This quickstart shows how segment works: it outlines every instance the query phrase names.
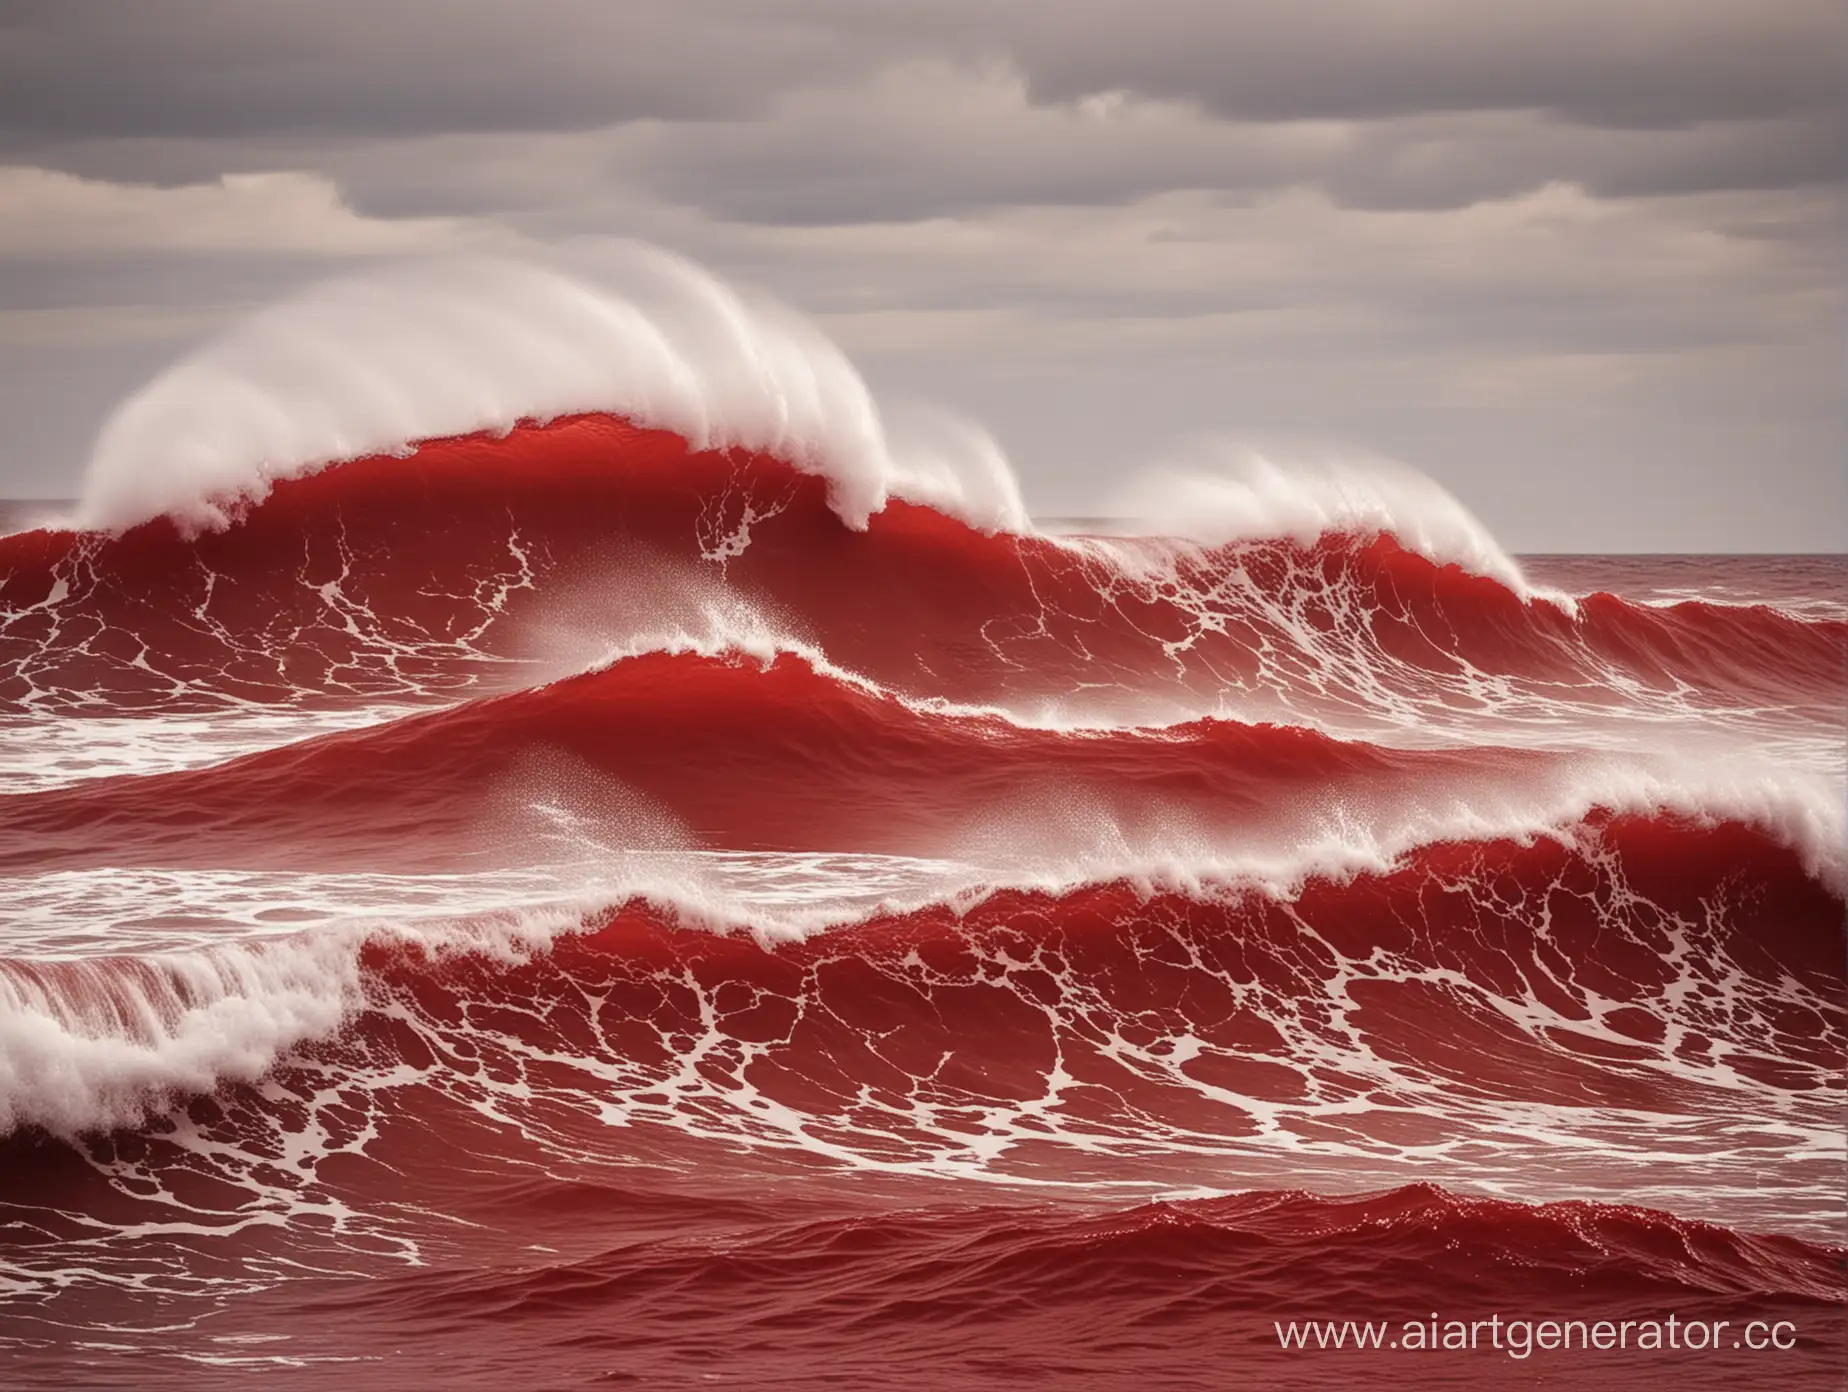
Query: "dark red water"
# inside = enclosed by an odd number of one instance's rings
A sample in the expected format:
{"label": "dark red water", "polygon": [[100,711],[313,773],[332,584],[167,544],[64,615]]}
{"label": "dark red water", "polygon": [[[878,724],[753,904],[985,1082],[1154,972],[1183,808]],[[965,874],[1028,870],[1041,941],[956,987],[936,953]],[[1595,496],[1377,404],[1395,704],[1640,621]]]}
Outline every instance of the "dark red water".
{"label": "dark red water", "polygon": [[[1843,1364],[1844,952],[1840,766],[1848,627],[1840,562],[1826,558],[1541,558],[1523,592],[1374,535],[1203,547],[1158,539],[985,535],[930,509],[894,502],[857,532],[830,511],[825,481],[761,456],[689,452],[676,437],[586,417],[351,463],[281,485],[226,530],[191,536],[162,519],[116,537],[45,530],[0,537],[0,1368],[9,1387],[351,1386],[1168,1387],[1838,1385]],[[1304,1321],[1378,1323],[1380,1347],[1306,1348]],[[1580,1321],[1574,1348],[1547,1347],[1542,1322]]]}

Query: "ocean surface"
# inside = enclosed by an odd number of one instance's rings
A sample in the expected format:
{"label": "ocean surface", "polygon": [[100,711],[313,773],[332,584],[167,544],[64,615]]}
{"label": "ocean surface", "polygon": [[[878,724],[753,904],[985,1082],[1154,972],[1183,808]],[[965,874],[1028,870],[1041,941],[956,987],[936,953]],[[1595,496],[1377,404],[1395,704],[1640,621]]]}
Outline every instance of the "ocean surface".
{"label": "ocean surface", "polygon": [[[843,504],[841,478],[768,449],[706,448],[612,415],[575,414],[267,480],[226,516],[13,517],[0,545],[0,1384],[10,1388],[1153,1388],[1839,1386],[1844,1364],[1844,774],[1848,573],[1843,557],[1507,557],[1419,542],[1410,525],[1188,541],[1130,530],[980,525],[925,501]],[[1403,1322],[1669,1319],[1729,1325],[1705,1348],[1418,1350]],[[1284,1349],[1278,1323],[1390,1319],[1395,1349]],[[1743,1347],[1754,1320],[1789,1347]]]}

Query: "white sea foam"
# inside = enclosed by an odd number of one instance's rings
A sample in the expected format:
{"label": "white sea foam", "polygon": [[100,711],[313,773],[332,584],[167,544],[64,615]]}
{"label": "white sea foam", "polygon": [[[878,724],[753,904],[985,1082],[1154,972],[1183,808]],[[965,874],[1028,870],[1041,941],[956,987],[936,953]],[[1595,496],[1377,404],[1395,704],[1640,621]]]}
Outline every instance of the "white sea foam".
{"label": "white sea foam", "polygon": [[1571,610],[1573,602],[1565,592],[1530,584],[1515,561],[1498,544],[1485,526],[1457,499],[1429,477],[1396,460],[1352,452],[1301,454],[1289,459],[1223,440],[1204,440],[1128,481],[1115,496],[1114,509],[1137,519],[1157,533],[1211,545],[1283,537],[1307,546],[1324,534],[1391,535],[1404,547],[1438,563],[1453,563],[1473,573],[1495,579],[1526,599],[1543,599]]}
{"label": "white sea foam", "polygon": [[[417,443],[595,410],[674,431],[699,447],[739,446],[770,452],[828,480],[832,505],[847,524],[858,529],[892,497],[927,505],[986,531],[1031,531],[1018,482],[1005,454],[981,427],[937,409],[882,407],[845,354],[811,323],[784,307],[730,287],[683,257],[628,242],[544,262],[482,257],[413,263],[325,282],[265,309],[158,376],[110,415],[94,444],[76,525],[116,531],[164,514],[195,530],[223,527],[280,481],[364,455],[406,451]],[[1216,446],[1141,477],[1116,501],[1121,513],[1206,543],[1281,535],[1307,541],[1327,531],[1390,532],[1419,553],[1494,578],[1527,597],[1564,598],[1535,588],[1458,500],[1408,466],[1387,460],[1307,461],[1290,467]]]}
{"label": "white sea foam", "polygon": [[206,1092],[223,1082],[256,1079],[289,1044],[336,1029],[358,995],[359,958],[351,941],[296,938],[226,951],[179,954],[131,963],[120,960],[39,964],[33,971],[0,970],[0,1132],[34,1124],[60,1134],[135,1122],[164,1096]]}
{"label": "white sea foam", "polygon": [[[354,895],[333,876],[246,887],[292,905],[301,929],[284,937],[248,902],[242,941],[218,941],[158,951],[123,941],[136,956],[99,955],[94,947],[47,943],[53,955],[0,967],[0,1131],[34,1123],[62,1133],[131,1122],[174,1097],[260,1076],[294,1044],[335,1031],[366,1000],[359,955],[366,942],[384,939],[428,953],[485,952],[513,960],[536,951],[602,908],[638,899],[711,931],[751,931],[768,944],[937,903],[966,909],[1004,888],[1064,894],[1087,884],[1127,881],[1152,894],[1293,896],[1312,880],[1341,882],[1394,869],[1421,846],[1437,843],[1582,839],[1585,819],[1598,811],[1751,824],[1798,852],[1808,869],[1838,894],[1848,887],[1843,803],[1831,779],[1783,774],[1760,766],[1584,759],[1495,788],[1477,780],[1409,794],[1390,807],[1332,808],[1308,819],[1284,818],[1289,834],[1227,836],[1203,819],[1172,812],[1140,820],[1086,800],[1033,798],[1032,809],[992,806],[941,859],[697,852],[664,843],[645,852],[599,841],[608,828],[580,821],[568,807],[534,807],[553,827],[553,862],[454,880],[441,887],[442,910],[412,917]],[[7,893],[64,902],[80,895],[90,915],[109,914],[111,894],[148,895],[171,908],[187,888],[103,871],[46,885],[16,876]],[[224,886],[212,883],[193,896],[211,911]]]}
{"label": "white sea foam", "polygon": [[912,445],[888,429],[865,382],[838,348],[804,319],[772,303],[743,295],[681,258],[651,247],[629,246],[571,266],[484,258],[433,261],[327,282],[265,310],[159,376],[115,411],[96,440],[77,520],[82,526],[117,530],[166,513],[192,528],[222,527],[276,483],[350,458],[399,450],[416,441],[488,431],[577,412],[605,410],[678,433],[698,447],[738,446],[768,451],[829,480],[831,503],[849,526],[860,527],[893,496],[924,502],[986,530],[1025,528],[1027,520],[1012,474],[992,441],[973,425],[936,426]]}

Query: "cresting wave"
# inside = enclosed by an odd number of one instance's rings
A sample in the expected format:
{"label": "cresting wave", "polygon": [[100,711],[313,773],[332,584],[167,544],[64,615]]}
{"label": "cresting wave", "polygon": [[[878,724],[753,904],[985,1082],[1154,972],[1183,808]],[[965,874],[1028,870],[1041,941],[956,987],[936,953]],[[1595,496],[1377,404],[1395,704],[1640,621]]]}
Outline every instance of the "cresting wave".
{"label": "cresting wave", "polygon": [[[1326,827],[1299,835],[1291,862],[1280,847],[1240,847],[1236,840],[1188,855],[1186,836],[1167,828],[1136,847],[1113,824],[1103,843],[1046,847],[1011,862],[944,861],[868,905],[843,902],[842,887],[819,875],[808,899],[777,904],[742,895],[697,854],[612,850],[598,859],[561,862],[555,902],[520,911],[406,922],[335,921],[307,933],[201,950],[0,964],[0,1041],[7,1045],[0,1077],[0,1125],[40,1126],[64,1135],[134,1122],[186,1095],[261,1076],[292,1046],[331,1034],[369,1006],[362,965],[374,952],[408,952],[420,963],[483,953],[496,971],[609,919],[599,902],[632,903],[698,934],[750,931],[769,958],[817,932],[848,954],[866,933],[881,941],[886,920],[972,927],[1028,897],[1056,907],[1112,884],[1153,918],[1157,901],[1199,905],[1202,912],[1277,913],[1298,920],[1305,904],[1348,896],[1365,916],[1376,885],[1433,884],[1471,913],[1500,893],[1488,871],[1468,868],[1471,844],[1488,847],[1490,862],[1512,857],[1516,884],[1527,884],[1534,864],[1556,867],[1534,883],[1532,904],[1504,903],[1533,932],[1554,932],[1561,860],[1610,897],[1611,931],[1622,931],[1631,870],[1617,846],[1658,856],[1750,847],[1756,880],[1768,865],[1807,880],[1801,861],[1764,835],[1737,826],[1718,832],[1660,812],[1613,820],[1594,803],[1583,801],[1548,827],[1497,827],[1473,812],[1446,829],[1432,813],[1390,831]],[[1767,913],[1721,879],[1704,892],[1681,887],[1649,898],[1646,917],[1664,914],[1684,929],[1748,935]],[[1842,1003],[1829,984],[1830,892],[1810,879],[1813,906],[1794,913],[1811,946],[1803,972],[1824,1049]],[[868,855],[849,859],[848,872],[880,863]],[[1684,966],[1672,973],[1676,991],[1692,986]],[[1566,1011],[1568,1034],[1585,1011]],[[1772,973],[1756,989],[1779,986]]]}
{"label": "cresting wave", "polygon": [[372,457],[278,486],[271,499],[229,530],[191,538],[158,521],[116,537],[46,531],[1,539],[5,709],[54,713],[182,712],[436,700],[517,687],[655,646],[773,646],[807,652],[905,697],[1000,707],[1021,720],[1068,725],[1172,722],[1208,715],[1312,725],[1369,738],[1660,742],[1665,729],[1749,739],[1813,728],[1841,705],[1844,622],[1693,601],[1664,610],[1593,594],[1573,614],[1403,549],[1393,537],[1255,541],[1214,547],[1162,539],[987,537],[934,510],[894,503],[856,533],[827,508],[822,482],[765,456],[691,451],[679,437],[582,416],[546,427],[423,445],[411,458]]}
{"label": "cresting wave", "polygon": [[598,410],[676,433],[696,449],[740,448],[770,454],[825,480],[830,504],[849,527],[860,528],[894,496],[932,506],[984,529],[1024,527],[1027,518],[1011,473],[991,440],[970,424],[945,421],[911,444],[895,440],[863,380],[834,345],[801,319],[761,299],[753,303],[682,258],[637,244],[572,274],[554,266],[484,258],[434,263],[322,285],[271,309],[156,379],[113,414],[98,439],[76,521],[84,527],[124,529],[166,514],[187,528],[222,527],[276,483],[363,455],[405,450],[424,440],[509,430],[522,422]]}
{"label": "cresting wave", "polygon": [[[897,434],[856,370],[826,337],[779,305],[743,295],[678,256],[635,244],[573,268],[476,257],[326,283],[257,316],[137,392],[105,425],[94,450],[77,524],[121,530],[165,514],[186,528],[221,527],[275,484],[346,460],[593,411],[674,433],[696,451],[735,449],[774,456],[825,481],[829,504],[850,528],[860,529],[893,498],[927,506],[985,531],[1030,529],[1018,487],[997,445],[978,427],[942,413],[912,410],[909,432]],[[1262,458],[1244,458],[1232,468],[1151,474],[1130,506],[1133,514],[1186,521],[1176,533],[1218,543],[1289,536],[1306,545],[1323,533],[1391,534],[1420,555],[1462,565],[1528,594],[1519,570],[1456,499],[1394,462],[1284,470]]]}
{"label": "cresting wave", "polygon": [[[1043,535],[992,441],[953,422],[906,437],[818,332],[666,255],[632,247],[592,268],[463,262],[321,288],[265,314],[148,386],[103,429],[75,529],[0,536],[0,1292],[0,1355],[49,1380],[58,1349],[106,1381],[132,1353],[151,1387],[262,1362],[341,1379],[494,1322],[458,1386],[537,1367],[556,1382],[682,1376],[687,1334],[737,1346],[760,1384],[802,1386],[818,1356],[877,1386],[981,1380],[1009,1363],[1110,1386],[1155,1367],[1200,1385],[1198,1347],[1251,1356],[1224,1319],[1341,1298],[1415,1314],[1524,1285],[1588,1311],[1672,1299],[1805,1321],[1804,1372],[1839,1349],[1841,1175],[1848,828],[1841,787],[1848,625],[1826,596],[1678,585],[1674,599],[1536,584],[1452,498],[1391,465],[1284,472],[1259,460],[1153,481],[1124,510],[1177,523],[1158,535]],[[591,1318],[629,1331],[606,1368]],[[949,1347],[940,1332],[974,1319],[995,1338]],[[332,1365],[301,1341],[337,1316]]]}
{"label": "cresting wave", "polygon": [[1751,760],[1722,763],[1505,749],[1398,749],[1333,738],[1313,729],[1212,720],[1154,729],[1057,730],[918,707],[818,671],[800,658],[746,659],[653,653],[526,691],[315,738],[203,768],[24,792],[0,803],[1,869],[67,870],[106,864],[128,847],[151,863],[279,870],[335,863],[351,868],[445,870],[520,860],[558,846],[610,853],[638,845],[725,851],[848,852],[1060,867],[1088,862],[1159,865],[1158,846],[1172,859],[1291,890],[1309,877],[1383,868],[1401,853],[1434,841],[1561,835],[1595,811],[1749,823],[1781,839],[1832,889],[1844,885],[1844,812],[1827,777],[1774,772]]}
{"label": "cresting wave", "polygon": [[[1436,1173],[1472,1171],[1471,1152],[1523,1116],[1530,1127],[1561,1104],[1587,1110],[1543,1125],[1612,1141],[1638,1113],[1703,1117],[1715,1128],[1748,1097],[1791,1134],[1811,1133],[1815,1184],[1830,1182],[1826,1138],[1839,1112],[1846,1005],[1831,935],[1839,905],[1774,844],[1735,828],[1698,832],[1635,819],[1607,823],[1570,843],[1431,846],[1389,872],[1310,884],[1290,899],[1231,886],[1188,892],[1113,884],[1062,892],[992,892],[960,907],[922,905],[777,946],[712,931],[710,921],[634,902],[614,910],[348,938],[291,939],[232,952],[42,964],[6,974],[7,1006],[41,1034],[10,1037],[12,1119],[74,1131],[141,1120],[149,1103],[268,1076],[263,1092],[239,1103],[229,1133],[302,1123],[262,1118],[287,1095],[317,1113],[325,1082],[370,1118],[373,1160],[391,1162],[385,1119],[433,1124],[443,1102],[487,1088],[510,1135],[559,1159],[720,1144],[839,1166],[1037,1182],[1179,1184],[1204,1154],[1241,1155],[1259,1168],[1377,1171],[1363,1162],[1411,1149]],[[1751,1161],[1707,1154],[1699,1125],[1677,1143],[1711,1167]]]}
{"label": "cresting wave", "polygon": [[[204,870],[387,872],[486,876],[553,865],[558,901],[543,908],[407,926],[346,922],[248,946],[18,972],[0,964],[9,1065],[0,1083],[0,1119],[69,1131],[130,1120],[176,1093],[259,1075],[289,1046],[340,1027],[360,1005],[358,963],[367,941],[408,941],[434,951],[528,952],[606,905],[642,895],[682,920],[774,941],[943,902],[964,910],[1006,888],[1065,896],[1087,885],[1123,881],[1148,894],[1300,896],[1312,880],[1335,886],[1417,865],[1437,847],[1481,842],[1596,844],[1601,820],[1622,816],[1690,834],[1717,823],[1754,827],[1836,894],[1844,884],[1842,806],[1828,780],[1708,766],[1505,750],[1397,750],[1335,740],[1311,730],[1214,721],[1153,731],[1052,731],[912,707],[784,656],[760,663],[656,653],[528,691],[303,742],[197,771],[80,782],[0,802],[0,868],[39,875],[89,872],[93,912],[106,905],[108,868],[123,861]],[[766,853],[852,856],[858,865],[902,856],[935,869],[869,906],[819,886],[796,904],[741,900],[708,873],[703,857]]]}

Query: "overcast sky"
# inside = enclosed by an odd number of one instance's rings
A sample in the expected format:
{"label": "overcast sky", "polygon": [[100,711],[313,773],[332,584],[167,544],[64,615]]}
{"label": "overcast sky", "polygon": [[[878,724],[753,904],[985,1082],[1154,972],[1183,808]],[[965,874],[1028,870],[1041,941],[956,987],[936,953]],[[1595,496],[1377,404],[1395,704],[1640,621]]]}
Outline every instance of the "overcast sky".
{"label": "overcast sky", "polygon": [[253,308],[304,283],[385,258],[527,247],[604,234],[651,239],[814,315],[880,389],[948,405],[985,423],[1012,455],[1036,513],[1089,512],[1134,468],[1201,434],[1392,454],[1432,473],[1517,550],[1838,550],[1848,541],[1844,172],[1848,5],[1822,0],[917,0],[0,0],[0,494],[71,496],[102,417],[162,365]]}

